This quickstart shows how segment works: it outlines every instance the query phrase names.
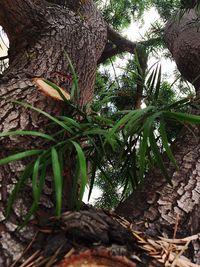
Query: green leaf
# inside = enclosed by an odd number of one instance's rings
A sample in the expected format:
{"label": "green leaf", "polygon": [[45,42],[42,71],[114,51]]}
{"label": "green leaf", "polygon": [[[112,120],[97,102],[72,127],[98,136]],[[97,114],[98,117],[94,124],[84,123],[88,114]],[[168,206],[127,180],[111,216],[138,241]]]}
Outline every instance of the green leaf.
{"label": "green leaf", "polygon": [[171,104],[166,107],[168,109],[176,109],[177,107],[177,109],[182,107],[184,105],[188,103],[190,103],[191,98],[189,97],[187,97],[178,101],[176,101],[176,102]]}
{"label": "green leaf", "polygon": [[94,116],[94,120],[98,122],[99,123],[101,123],[105,125],[109,126],[113,125],[114,121],[110,119],[103,116],[97,115],[98,116]]}
{"label": "green leaf", "polygon": [[142,140],[140,144],[139,151],[140,166],[139,167],[139,179],[142,183],[144,179],[144,174],[146,166],[146,152],[148,145],[148,141],[150,129],[152,125],[150,123],[146,122],[144,126],[143,135]]}
{"label": "green leaf", "polygon": [[131,112],[127,114],[120,119],[113,127],[110,131],[110,135],[114,134],[119,128],[124,127],[124,126],[130,119],[130,118],[136,114],[137,114],[138,111],[136,110],[132,111],[129,111]]}
{"label": "green leaf", "polygon": [[[45,179],[46,173],[46,168],[47,166],[46,161],[43,165],[41,173],[38,180],[38,176],[34,178],[34,179],[36,178],[35,185],[32,186],[35,186],[34,191],[35,189],[34,195],[34,199],[32,204],[31,207],[26,215],[22,224],[19,228],[18,226],[18,230],[22,229],[29,221],[32,215],[34,214],[38,207],[41,194],[43,186],[44,186]],[[34,165],[35,171],[36,172],[33,176],[39,175],[39,164],[40,160],[38,159]],[[33,173],[34,173],[34,169],[33,168]],[[38,174],[37,172],[38,170]]]}
{"label": "green leaf", "polygon": [[76,122],[76,121],[68,117],[64,116],[59,116],[58,118],[62,120],[66,123],[68,123],[68,124],[80,129],[81,129],[81,124]]}
{"label": "green leaf", "polygon": [[73,132],[70,127],[66,126],[67,125],[56,118],[52,116],[48,113],[42,110],[31,105],[30,104],[15,100],[12,100],[12,102],[20,105],[26,107],[24,108],[29,108],[39,113],[44,115],[46,117],[54,122],[59,125],[67,131],[72,134]]}
{"label": "green leaf", "polygon": [[38,200],[38,180],[39,172],[40,160],[40,156],[36,161],[34,165],[32,179],[32,184],[33,198],[36,200]]}
{"label": "green leaf", "polygon": [[6,216],[7,218],[10,214],[12,209],[12,206],[17,197],[18,194],[21,189],[26,181],[31,177],[31,174],[33,170],[33,163],[29,163],[26,167],[21,176],[20,176],[18,181],[9,197],[7,204],[6,211]]}
{"label": "green leaf", "polygon": [[177,164],[173,154],[169,145],[166,131],[165,126],[165,124],[163,118],[160,119],[160,123],[159,132],[161,137],[162,143],[167,154],[169,158],[176,168],[177,168]]}
{"label": "green leaf", "polygon": [[167,170],[164,164],[162,157],[160,153],[159,148],[156,142],[153,132],[151,130],[149,138],[151,148],[153,153],[155,157],[156,163],[157,165],[160,169],[167,182],[171,184],[172,186],[171,179],[172,178],[170,178]]}
{"label": "green leaf", "polygon": [[88,139],[95,149],[97,153],[98,153],[101,158],[102,154],[102,153],[100,149],[97,145],[95,141],[96,140],[93,140],[90,136],[86,136],[88,137]]}
{"label": "green leaf", "polygon": [[168,112],[164,112],[164,115],[169,118],[172,118],[178,121],[181,121],[194,124],[199,124],[200,122],[200,116],[196,115],[194,115],[187,113],[176,112],[172,112],[166,111]]}
{"label": "green leaf", "polygon": [[155,86],[155,84],[154,86],[156,80],[157,70],[158,66],[157,65],[156,70],[153,70],[151,76],[150,74],[148,81],[147,79],[147,84],[148,88],[146,89],[148,89],[148,93],[150,96],[151,98],[152,96],[153,90]]}
{"label": "green leaf", "polygon": [[150,134],[153,130],[152,128],[156,118],[158,118],[163,113],[162,111],[154,113],[151,117],[149,117],[147,118],[145,124],[144,122],[143,131],[143,136],[142,140],[140,144],[139,151],[140,164],[139,175],[140,181],[143,182],[145,169],[146,169],[146,153],[148,146],[148,142],[150,135]]}
{"label": "green leaf", "polygon": [[80,209],[82,203],[82,199],[85,191],[85,189],[87,182],[87,168],[85,156],[83,151],[81,147],[77,142],[73,141],[70,142],[74,145],[74,146],[77,152],[79,167],[79,173],[81,178],[80,183],[79,200],[78,198],[77,204],[77,208]]}
{"label": "green leaf", "polygon": [[[91,161],[93,162],[92,167],[92,171],[90,179],[90,183],[88,197],[88,201],[89,201],[93,190],[95,179],[97,169],[97,165],[96,165],[95,161]],[[95,158],[95,155],[94,156]]]}
{"label": "green leaf", "polygon": [[125,182],[123,188],[123,190],[121,194],[121,202],[123,200],[126,194],[126,193],[128,186],[129,182],[129,178],[127,177],[125,177]]}
{"label": "green leaf", "polygon": [[108,131],[104,129],[98,128],[92,128],[94,129],[84,131],[83,134],[84,135],[102,135],[106,136],[108,133]]}
{"label": "green leaf", "polygon": [[[135,111],[137,112],[131,117],[129,119],[127,123],[127,124],[124,129],[126,130],[124,131],[127,131],[131,129],[131,130],[135,129],[137,131],[139,125],[140,128],[142,121],[139,121],[139,119],[143,118],[144,115],[149,112],[154,110],[154,107],[153,106],[149,106],[143,109],[139,109]],[[132,133],[133,135],[133,130]]]}
{"label": "green leaf", "polygon": [[34,156],[39,154],[43,152],[43,150],[28,150],[23,152],[22,152],[6,157],[2,159],[0,159],[0,166],[6,164],[11,163],[9,162],[20,160],[26,157]]}
{"label": "green leaf", "polygon": [[29,210],[25,217],[23,223],[17,228],[18,232],[20,230],[25,226],[26,226],[30,219],[33,214],[34,214],[38,207],[39,202],[37,201],[33,201],[33,202],[30,209]]}
{"label": "green leaf", "polygon": [[58,92],[63,101],[68,103],[69,101],[64,95],[58,86],[52,82],[48,80],[44,79],[43,80],[44,82],[49,85]]}
{"label": "green leaf", "polygon": [[0,133],[0,137],[13,136],[24,135],[41,137],[50,141],[54,141],[54,142],[56,141],[52,136],[45,134],[41,132],[33,131],[23,131],[19,130],[17,131],[12,131],[4,132]]}
{"label": "green leaf", "polygon": [[155,87],[154,100],[156,100],[157,101],[159,94],[161,82],[161,73],[162,75],[161,65],[160,65],[158,70],[157,81]]}
{"label": "green leaf", "polygon": [[76,72],[70,58],[67,53],[68,52],[64,51],[65,57],[67,58],[69,65],[73,78],[73,82],[71,90],[71,99],[74,99],[75,93],[76,93],[77,100],[79,97],[78,82],[78,78],[76,74]]}
{"label": "green leaf", "polygon": [[57,152],[55,148],[53,147],[51,150],[52,165],[54,177],[55,186],[56,204],[56,216],[60,217],[59,216],[61,215],[62,203],[62,187],[63,179],[60,166],[58,153]]}

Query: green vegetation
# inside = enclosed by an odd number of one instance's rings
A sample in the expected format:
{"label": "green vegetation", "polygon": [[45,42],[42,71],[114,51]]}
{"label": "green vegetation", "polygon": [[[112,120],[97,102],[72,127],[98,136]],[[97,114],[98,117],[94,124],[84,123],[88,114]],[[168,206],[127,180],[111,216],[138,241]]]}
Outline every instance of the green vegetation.
{"label": "green vegetation", "polygon": [[[163,47],[162,28],[157,24],[148,35],[133,57],[122,70],[121,74],[113,79],[105,72],[98,72],[96,84],[96,94],[89,114],[85,112],[85,107],[81,108],[72,101],[67,100],[61,95],[66,105],[71,107],[72,116],[61,116],[57,118],[41,110],[26,103],[15,101],[13,102],[40,113],[51,121],[51,126],[56,126],[57,132],[51,135],[35,131],[17,131],[0,133],[0,137],[23,135],[31,135],[44,140],[45,149],[23,151],[0,160],[0,165],[28,157],[33,159],[26,167],[9,198],[6,215],[10,214],[11,208],[19,193],[31,176],[32,182],[33,203],[24,220],[25,225],[38,207],[44,184],[47,170],[51,169],[54,177],[55,199],[55,213],[57,217],[61,215],[64,166],[65,155],[73,155],[75,164],[72,193],[70,204],[70,210],[80,209],[85,188],[89,183],[89,199],[95,185],[101,188],[103,192],[102,196],[97,202],[97,206],[109,208],[114,207],[123,199],[143,183],[147,171],[156,165],[170,184],[170,178],[162,158],[164,152],[177,169],[176,162],[170,145],[178,133],[178,125],[200,124],[200,116],[196,116],[189,113],[191,106],[198,108],[193,101],[193,96],[190,90],[178,97],[177,94],[184,82],[172,84],[162,78],[162,67],[158,64],[148,68],[148,57],[154,52]],[[160,1],[156,0],[136,1],[120,1],[114,0],[102,4],[97,1],[106,20],[117,29],[122,29],[130,24],[132,17],[141,19],[143,12],[154,4],[163,20],[167,18],[181,7],[180,1]],[[70,64],[73,77],[72,94],[70,99],[74,100],[78,93],[78,82],[72,64]],[[136,98],[142,104],[136,109]],[[46,81],[50,86],[52,82]],[[146,62],[141,61],[145,58]]]}
{"label": "green vegetation", "polygon": [[[39,138],[43,138],[47,148],[45,149],[24,151],[0,160],[0,165],[6,164],[12,161],[18,160],[28,157],[32,157],[32,161],[27,165],[9,199],[7,209],[7,215],[9,215],[12,206],[19,192],[30,177],[32,177],[32,182],[33,202],[29,211],[24,220],[26,224],[33,213],[37,209],[44,184],[46,171],[51,167],[54,177],[56,209],[55,211],[57,216],[61,215],[62,197],[62,190],[64,166],[64,159],[66,154],[75,156],[76,165],[73,180],[74,183],[72,193],[70,209],[80,209],[82,199],[88,180],[90,185],[89,198],[95,184],[101,187],[104,191],[101,201],[101,205],[108,207],[114,206],[123,198],[127,196],[140,185],[142,185],[146,171],[156,164],[170,184],[170,179],[161,156],[164,151],[175,166],[177,165],[170,147],[169,125],[175,122],[181,124],[190,123],[195,124],[200,122],[200,117],[179,111],[192,104],[190,98],[185,98],[174,103],[174,95],[166,81],[161,83],[161,69],[159,65],[148,73],[147,77],[143,77],[145,91],[150,93],[146,98],[146,107],[139,109],[119,110],[117,98],[121,98],[118,93],[113,90],[113,95],[108,90],[109,98],[105,93],[103,97],[99,94],[97,98],[99,102],[94,102],[92,110],[90,114],[86,113],[73,103],[63,99],[67,105],[72,107],[73,113],[73,117],[63,116],[56,118],[41,110],[26,103],[15,101],[14,102],[27,108],[29,108],[44,115],[52,122],[51,126],[56,124],[57,132],[50,136],[50,135],[34,131],[17,131],[0,133],[0,137],[19,135],[31,135]],[[107,104],[107,110],[105,113],[100,109]],[[168,100],[164,103],[163,98],[168,96]],[[99,207],[100,200],[96,203]],[[87,163],[92,167],[87,167]]]}

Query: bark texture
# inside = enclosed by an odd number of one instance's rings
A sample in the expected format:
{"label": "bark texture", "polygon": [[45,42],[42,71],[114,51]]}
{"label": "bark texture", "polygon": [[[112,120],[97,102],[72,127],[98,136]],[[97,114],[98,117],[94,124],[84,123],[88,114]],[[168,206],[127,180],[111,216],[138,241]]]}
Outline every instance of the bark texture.
{"label": "bark texture", "polygon": [[[77,74],[80,94],[78,100],[81,105],[86,105],[92,98],[97,62],[104,48],[107,38],[107,27],[92,1],[73,1],[69,7],[65,7],[43,1],[19,0],[15,1],[11,0],[0,1],[0,23],[8,35],[10,42],[9,56],[10,66],[4,73],[0,81],[0,131],[19,130],[38,130],[47,132],[48,120],[37,113],[12,103],[6,99],[16,99],[27,102],[55,116],[60,115],[67,112],[67,107],[61,102],[56,101],[42,94],[34,85],[31,77],[41,77],[53,80],[59,85],[61,81],[60,76],[55,77],[55,73],[61,73],[61,76],[70,75],[69,63],[65,55],[65,50],[71,60]],[[3,212],[7,202],[8,196],[22,171],[27,161],[22,161],[4,166],[0,166],[0,181],[1,185],[0,212],[0,248],[1,252],[0,259],[0,266],[10,266],[11,262],[20,255],[27,243],[33,236],[36,230],[34,226],[29,226],[21,232],[15,230],[20,223],[20,219],[30,206],[32,193],[31,187],[27,187],[14,206],[12,214],[8,220],[6,220]],[[41,140],[37,138],[27,137],[22,137],[0,138],[0,159],[14,153],[41,146]],[[49,175],[43,197],[41,201],[42,210],[38,217],[44,217],[49,210],[53,208],[53,196],[51,175]],[[67,181],[68,193],[72,181]],[[67,91],[71,88],[65,88]]]}
{"label": "bark texture", "polygon": [[[195,135],[190,131],[183,129],[174,143],[173,147],[173,151],[179,167],[176,171],[165,158],[167,168],[172,179],[172,186],[168,185],[157,168],[146,175],[145,181],[143,187],[139,189],[117,208],[117,212],[124,216],[130,216],[135,223],[143,221],[143,229],[149,234],[165,235],[172,238],[176,223],[178,223],[177,236],[182,237],[187,235],[200,233],[200,155],[200,133],[198,128],[191,130],[195,131]],[[198,98],[200,82],[199,76],[200,70],[200,33],[197,27],[198,18],[195,10],[188,12],[179,20],[172,21],[167,24],[165,31],[165,37],[166,43],[180,71],[186,79],[194,84]],[[200,264],[200,240],[193,243],[191,255],[194,261]],[[145,222],[148,222],[148,228],[145,230]]]}
{"label": "bark texture", "polygon": [[[172,238],[177,220],[178,222],[177,237],[185,237],[191,234],[198,234],[200,231],[199,202],[200,204],[200,161],[199,153],[200,145],[200,141],[199,137],[194,137],[191,133],[184,129],[175,143],[173,149],[179,168],[177,171],[167,160],[165,161],[169,174],[172,178],[172,186],[168,184],[157,168],[150,172],[146,177],[143,187],[134,193],[118,207],[116,211],[123,216],[131,218],[136,224],[139,223],[140,228],[150,235],[163,235]],[[194,249],[197,250],[194,254],[194,260],[199,263],[200,256],[199,241],[195,245]],[[199,136],[199,130],[195,133]]]}
{"label": "bark texture", "polygon": [[199,18],[196,9],[192,9],[181,18],[177,18],[170,21],[167,25],[165,31],[165,41],[169,49],[170,50],[179,70],[184,77],[195,86],[196,90],[199,91],[200,85],[200,76],[199,78],[200,68],[199,64],[200,60],[200,39],[199,22]]}
{"label": "bark texture", "polygon": [[[0,0],[0,23],[8,35],[10,42],[9,56],[10,66],[4,73],[0,81],[0,131],[17,130],[38,130],[46,132],[48,121],[42,115],[6,100],[12,98],[25,101],[56,116],[68,112],[66,106],[42,94],[34,85],[32,81],[33,77],[41,77],[53,80],[60,86],[62,81],[60,77],[71,75],[69,65],[64,53],[66,51],[74,66],[78,76],[79,90],[79,103],[85,106],[92,98],[97,63],[121,51],[134,51],[135,43],[127,42],[106,25],[101,15],[97,10],[92,0],[82,0],[67,1],[67,7],[60,4],[64,1],[24,0]],[[199,232],[199,220],[200,182],[199,178],[200,164],[199,153],[200,149],[199,130],[196,128],[197,134],[196,140],[188,131],[184,130],[175,143],[174,152],[180,167],[177,171],[167,162],[172,178],[173,187],[169,186],[156,169],[147,176],[143,189],[139,190],[119,207],[117,211],[122,214],[131,218],[136,222],[146,221],[150,224],[147,233],[157,233],[172,236],[173,227],[176,222],[177,213],[180,217],[177,235],[182,236]],[[27,161],[20,161],[0,167],[0,266],[10,266],[12,261],[18,258],[26,245],[33,237],[37,230],[37,226],[34,221],[21,231],[15,231],[20,222],[20,218],[26,213],[31,201],[31,184],[26,187],[15,204],[10,217],[6,219],[3,212],[9,195],[17,181]],[[17,138],[13,137],[0,139],[0,158],[27,149],[41,147],[41,139],[22,136]],[[50,215],[54,206],[53,201],[52,178],[49,172],[46,178],[45,191],[41,201],[41,206],[36,216],[40,219]],[[180,69],[190,81],[194,76],[188,76],[180,60],[185,56],[174,49],[177,45],[173,45],[173,55]],[[199,242],[194,244],[194,260],[199,261]],[[192,61],[186,64],[191,67],[191,73],[195,64],[185,49],[186,58]],[[104,49],[107,39],[112,43],[112,50]],[[196,43],[196,49],[194,53],[199,56],[199,47]],[[69,179],[66,183],[66,188],[70,189],[70,174]],[[80,222],[84,216],[77,215]],[[176,37],[171,42],[176,44]],[[102,232],[97,232],[101,235],[100,240],[103,236]],[[71,90],[68,86],[65,90]],[[59,76],[54,75],[61,72]],[[199,84],[195,84],[197,89]]]}

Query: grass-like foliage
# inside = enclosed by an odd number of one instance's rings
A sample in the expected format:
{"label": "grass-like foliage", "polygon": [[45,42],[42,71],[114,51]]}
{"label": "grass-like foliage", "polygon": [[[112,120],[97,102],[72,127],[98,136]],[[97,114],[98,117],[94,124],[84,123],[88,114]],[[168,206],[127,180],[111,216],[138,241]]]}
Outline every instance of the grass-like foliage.
{"label": "grass-like foliage", "polygon": [[[0,138],[6,138],[7,136],[30,135],[44,139],[46,149],[29,150],[16,153],[0,160],[0,165],[4,165],[17,160],[21,160],[27,157],[32,159],[22,173],[16,185],[9,198],[6,210],[6,215],[9,216],[14,202],[23,186],[27,183],[28,179],[32,179],[32,192],[33,200],[32,205],[27,215],[25,216],[23,225],[27,223],[32,215],[38,207],[45,182],[47,170],[52,170],[52,177],[54,177],[55,201],[55,215],[60,217],[62,204],[63,178],[64,169],[66,164],[65,159],[65,155],[73,155],[74,161],[72,196],[69,204],[71,209],[80,209],[84,192],[87,184],[89,184],[89,198],[93,189],[97,175],[96,174],[101,172],[103,177],[113,186],[113,181],[105,172],[103,166],[105,162],[110,164],[114,170],[119,170],[121,182],[123,186],[122,195],[126,195],[126,190],[130,183],[133,191],[144,182],[146,171],[156,164],[165,178],[170,183],[171,177],[169,177],[168,172],[163,161],[162,154],[165,153],[176,168],[177,167],[175,158],[171,149],[167,128],[169,124],[174,122],[182,124],[200,124],[200,116],[180,112],[185,106],[191,104],[190,98],[185,98],[175,103],[161,106],[157,105],[161,81],[161,70],[159,67],[150,73],[145,86],[149,88],[150,96],[149,105],[143,108],[135,110],[124,110],[113,112],[109,115],[100,115],[92,110],[89,115],[77,105],[63,98],[66,105],[71,106],[72,115],[55,117],[36,107],[34,107],[27,103],[11,100],[18,104],[41,114],[49,119],[57,131],[51,135],[42,133],[38,131],[12,131],[0,133]],[[75,84],[73,88],[77,88],[77,81],[75,78]]]}

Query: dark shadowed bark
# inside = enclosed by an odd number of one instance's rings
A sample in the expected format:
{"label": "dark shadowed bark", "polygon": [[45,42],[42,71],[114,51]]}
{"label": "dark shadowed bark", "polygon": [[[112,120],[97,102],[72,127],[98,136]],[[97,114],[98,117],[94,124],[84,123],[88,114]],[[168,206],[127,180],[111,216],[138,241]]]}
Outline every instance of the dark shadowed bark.
{"label": "dark shadowed bark", "polygon": [[184,77],[195,86],[195,87],[198,92],[200,85],[200,68],[199,64],[200,60],[200,41],[199,22],[199,18],[196,10],[193,9],[188,12],[180,19],[173,20],[168,23],[165,30],[165,40],[168,47],[171,52],[179,70]]}
{"label": "dark shadowed bark", "polygon": [[[135,44],[126,40],[107,26],[92,0],[80,0],[68,1],[66,8],[59,4],[64,1],[24,0],[0,0],[0,22],[10,39],[9,59],[10,67],[4,72],[0,82],[0,131],[17,130],[38,130],[46,132],[48,121],[42,115],[22,107],[7,100],[13,98],[27,102],[55,116],[69,112],[61,101],[57,101],[41,93],[34,84],[32,78],[39,77],[54,80],[58,85],[62,82],[59,77],[55,77],[55,73],[59,72],[63,75],[71,75],[69,66],[65,53],[67,53],[73,64],[78,77],[79,91],[79,105],[87,105],[92,98],[97,63],[105,60],[115,54],[125,51],[134,52]],[[137,192],[118,208],[118,212],[137,221],[149,221],[149,231],[168,234],[172,236],[172,230],[178,213],[180,217],[178,234],[183,236],[199,232],[199,194],[200,190],[199,171],[199,138],[195,139],[190,133],[185,130],[175,143],[174,149],[180,169],[176,171],[169,165],[169,170],[173,177],[173,187],[167,184],[156,169],[148,175],[143,188]],[[31,204],[31,184],[25,188],[14,206],[10,218],[6,219],[3,212],[9,195],[17,181],[27,161],[20,161],[0,167],[0,258],[0,266],[10,266],[12,261],[18,257],[37,231],[37,224],[31,223],[21,231],[16,231],[17,226],[21,223],[21,219]],[[37,138],[21,136],[16,138],[12,137],[0,139],[0,158],[27,149],[41,147],[41,140]],[[49,171],[39,210],[35,217],[40,219],[52,214],[54,206],[52,177]],[[68,193],[71,187],[73,171],[71,160],[67,160],[67,174],[64,187]],[[94,218],[94,230],[98,220],[103,226],[104,214],[101,218]],[[199,251],[198,243],[195,243],[196,253],[194,257],[196,259]],[[78,215],[78,223],[82,220],[83,215]],[[173,57],[178,61],[175,52]],[[105,231],[107,231],[109,227],[105,226]],[[66,201],[68,196],[63,196]],[[64,89],[69,91],[70,87]],[[104,234],[98,231],[99,235]]]}
{"label": "dark shadowed bark", "polygon": [[[0,1],[0,22],[9,37],[10,43],[9,55],[10,67],[5,71],[0,83],[0,97],[7,99],[16,99],[25,101],[53,115],[60,115],[67,111],[62,102],[57,101],[44,95],[34,85],[31,77],[42,77],[48,79],[54,80],[54,73],[59,72],[66,74],[70,74],[69,64],[65,55],[65,50],[71,60],[77,74],[80,94],[78,100],[81,105],[87,104],[92,98],[97,62],[104,48],[107,38],[107,27],[92,1],[87,1],[83,3],[78,1],[73,1],[69,8],[42,1],[19,0],[15,1],[11,0]],[[22,170],[27,162],[22,161],[1,167],[0,168],[1,191],[0,210],[1,251],[0,260],[0,265],[7,266],[22,252],[27,240],[32,238],[34,231],[28,227],[20,233],[15,231],[20,222],[20,218],[31,204],[31,188],[27,187],[20,198],[16,203],[9,220],[5,220],[3,213],[8,197]],[[48,121],[42,116],[35,112],[31,111],[5,100],[0,100],[0,131],[17,130],[35,130],[46,131]],[[18,152],[23,151],[28,148],[36,148],[41,146],[41,140],[34,138],[18,137],[16,138],[6,138],[0,140],[0,158]],[[44,195],[41,202],[42,210],[46,212],[53,207],[52,198],[52,191],[53,185],[51,179],[51,175],[49,175]],[[65,187],[68,193],[71,191],[71,174],[69,169],[67,179],[65,179]],[[59,86],[59,80],[55,81]],[[77,6],[79,9],[77,13]]]}

